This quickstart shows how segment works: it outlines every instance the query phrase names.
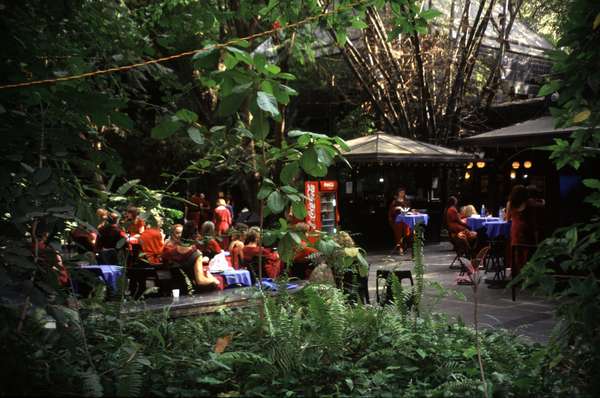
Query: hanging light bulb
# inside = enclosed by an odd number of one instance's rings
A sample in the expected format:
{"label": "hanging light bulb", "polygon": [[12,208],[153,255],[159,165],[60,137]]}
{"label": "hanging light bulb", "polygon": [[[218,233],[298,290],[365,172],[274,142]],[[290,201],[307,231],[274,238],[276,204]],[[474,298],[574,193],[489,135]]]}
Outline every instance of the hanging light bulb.
{"label": "hanging light bulb", "polygon": [[532,166],[532,162],[530,161],[526,161],[523,163],[523,167],[527,169],[531,168]]}
{"label": "hanging light bulb", "polygon": [[468,171],[466,172],[465,173],[464,177],[466,180],[470,179],[471,175]]}
{"label": "hanging light bulb", "polygon": [[515,170],[520,168],[520,163],[518,161],[514,161],[513,163],[512,161],[512,168],[515,169]]}
{"label": "hanging light bulb", "polygon": [[516,177],[516,173],[515,171],[511,171],[510,173],[510,177],[511,179],[515,179]]}
{"label": "hanging light bulb", "polygon": [[484,168],[486,164],[485,161],[480,160],[482,161],[477,161],[476,166],[481,169],[482,168]]}

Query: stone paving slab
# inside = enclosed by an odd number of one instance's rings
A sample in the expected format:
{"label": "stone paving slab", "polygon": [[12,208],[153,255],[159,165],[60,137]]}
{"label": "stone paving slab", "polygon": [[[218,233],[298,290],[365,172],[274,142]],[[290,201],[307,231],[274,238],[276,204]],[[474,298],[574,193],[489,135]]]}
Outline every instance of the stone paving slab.
{"label": "stone paving slab", "polygon": [[[550,337],[551,331],[555,323],[553,303],[533,295],[527,291],[518,291],[516,302],[512,301],[510,288],[491,289],[482,281],[479,290],[479,318],[481,326],[493,328],[505,328],[533,342],[546,343]],[[472,324],[473,320],[473,299],[472,286],[458,285],[454,282],[459,271],[448,269],[455,255],[449,243],[444,242],[435,244],[429,244],[424,247],[425,280],[439,282],[444,288],[453,290],[461,293],[466,297],[466,302],[452,295],[442,298],[438,303],[433,305],[433,311],[447,314],[455,319],[461,318],[465,323]],[[375,304],[375,276],[378,269],[396,269],[413,271],[413,262],[409,253],[402,256],[391,254],[387,252],[369,253],[368,260],[370,264],[369,285],[370,301]],[[436,300],[436,291],[430,287],[425,290],[425,305],[430,304]],[[488,278],[494,275],[487,273]]]}

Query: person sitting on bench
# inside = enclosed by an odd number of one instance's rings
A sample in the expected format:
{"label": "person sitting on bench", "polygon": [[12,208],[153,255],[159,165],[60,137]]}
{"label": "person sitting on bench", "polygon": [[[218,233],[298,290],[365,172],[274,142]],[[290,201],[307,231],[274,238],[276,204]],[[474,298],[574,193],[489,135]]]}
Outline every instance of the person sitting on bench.
{"label": "person sitting on bench", "polygon": [[170,250],[163,254],[163,261],[179,264],[184,272],[191,282],[195,292],[205,292],[223,288],[221,282],[203,267],[203,258],[202,253],[195,245],[195,239],[197,235],[197,229],[194,221],[188,221],[183,228],[181,240],[177,242],[174,249]]}

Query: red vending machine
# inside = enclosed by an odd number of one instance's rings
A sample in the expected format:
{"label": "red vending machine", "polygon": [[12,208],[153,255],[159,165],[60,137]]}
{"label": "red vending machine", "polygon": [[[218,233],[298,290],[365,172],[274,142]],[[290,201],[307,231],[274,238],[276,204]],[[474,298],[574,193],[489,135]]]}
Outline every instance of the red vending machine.
{"label": "red vending machine", "polygon": [[337,232],[339,221],[339,214],[337,205],[338,201],[337,193],[338,189],[337,181],[309,181],[305,182],[305,189],[307,216],[306,221],[312,229],[319,230],[323,232],[332,234]]}

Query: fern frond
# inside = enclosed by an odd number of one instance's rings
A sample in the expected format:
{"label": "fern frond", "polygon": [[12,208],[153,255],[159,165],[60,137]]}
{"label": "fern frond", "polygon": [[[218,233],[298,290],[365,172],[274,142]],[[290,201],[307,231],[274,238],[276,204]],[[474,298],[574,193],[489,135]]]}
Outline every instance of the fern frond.
{"label": "fern frond", "polygon": [[115,393],[117,397],[128,397],[141,395],[142,381],[142,365],[138,360],[134,359],[124,363],[124,367],[119,370],[116,376],[116,380]]}
{"label": "fern frond", "polygon": [[103,392],[104,390],[99,376],[97,372],[91,368],[80,374],[82,379],[82,395],[88,397],[99,397],[103,396]]}

